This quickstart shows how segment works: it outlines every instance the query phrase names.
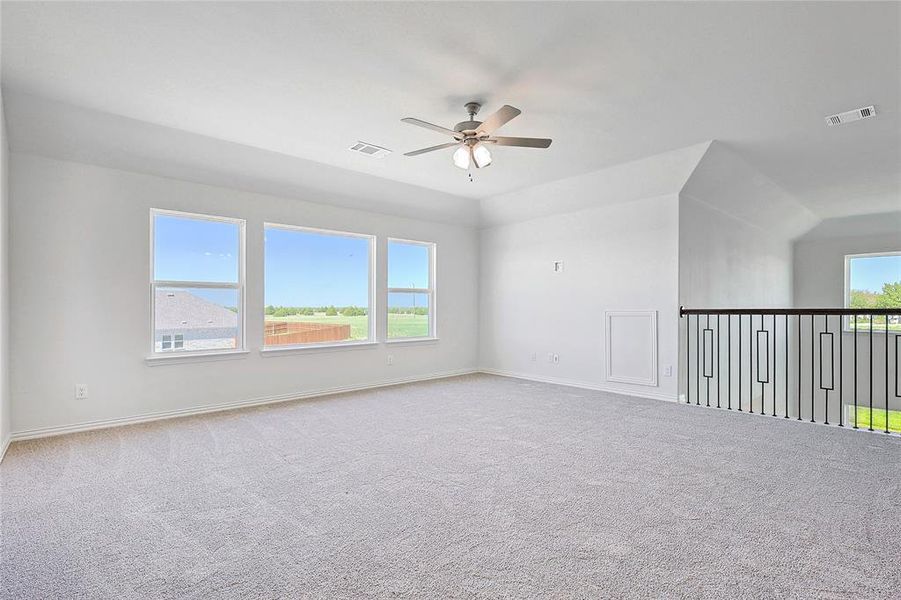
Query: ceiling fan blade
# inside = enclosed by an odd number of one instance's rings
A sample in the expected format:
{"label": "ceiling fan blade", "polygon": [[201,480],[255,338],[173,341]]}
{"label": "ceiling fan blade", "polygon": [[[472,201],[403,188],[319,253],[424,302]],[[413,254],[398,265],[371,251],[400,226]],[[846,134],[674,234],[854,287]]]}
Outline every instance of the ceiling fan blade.
{"label": "ceiling fan blade", "polygon": [[457,139],[462,139],[463,135],[461,133],[430,123],[414,118],[408,117],[400,120],[403,122],[432,130],[449,135]]}
{"label": "ceiling fan blade", "polygon": [[458,146],[461,142],[452,142],[425,148],[414,151],[408,152],[403,155],[407,156],[415,156],[426,153],[434,151],[448,148]]}
{"label": "ceiling fan blade", "polygon": [[490,134],[520,114],[520,110],[509,105],[504,105],[496,112],[487,118],[478,128],[479,132]]}
{"label": "ceiling fan blade", "polygon": [[498,136],[493,136],[484,141],[502,146],[510,146],[536,148],[547,148],[552,144],[552,139],[540,138],[510,137]]}

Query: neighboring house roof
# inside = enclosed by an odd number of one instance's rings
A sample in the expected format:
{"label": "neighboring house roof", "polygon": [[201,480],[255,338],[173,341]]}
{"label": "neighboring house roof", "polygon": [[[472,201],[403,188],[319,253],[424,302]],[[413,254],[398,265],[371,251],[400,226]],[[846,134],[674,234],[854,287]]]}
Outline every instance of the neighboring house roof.
{"label": "neighboring house roof", "polygon": [[186,291],[174,290],[156,290],[156,304],[155,327],[158,330],[199,329],[206,328],[237,328],[237,314],[222,306]]}

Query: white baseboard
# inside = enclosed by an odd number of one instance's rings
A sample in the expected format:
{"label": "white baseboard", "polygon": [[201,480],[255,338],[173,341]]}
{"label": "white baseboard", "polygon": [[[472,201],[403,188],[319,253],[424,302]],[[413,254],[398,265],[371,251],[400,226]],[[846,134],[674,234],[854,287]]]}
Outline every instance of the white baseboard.
{"label": "white baseboard", "polygon": [[12,436],[10,435],[0,442],[0,463],[2,463],[4,457],[12,441]]}
{"label": "white baseboard", "polygon": [[290,401],[307,399],[336,394],[459,376],[476,373],[477,369],[458,370],[434,373],[427,375],[387,380],[375,383],[327,388],[310,391],[276,395],[203,406],[141,414],[133,416],[84,422],[67,425],[39,428],[14,432],[6,442],[3,452],[11,442],[128,425],[160,420],[189,416]]}
{"label": "white baseboard", "polygon": [[533,381],[606,392],[642,398],[672,402],[678,402],[678,396],[652,391],[625,389],[589,382],[551,377],[543,377],[497,369],[480,368],[479,372],[495,375]]}

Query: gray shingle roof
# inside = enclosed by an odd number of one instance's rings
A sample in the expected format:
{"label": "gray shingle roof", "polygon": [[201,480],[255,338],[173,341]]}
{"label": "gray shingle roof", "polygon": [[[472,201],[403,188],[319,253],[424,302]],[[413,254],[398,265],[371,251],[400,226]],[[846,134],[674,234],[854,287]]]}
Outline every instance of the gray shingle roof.
{"label": "gray shingle roof", "polygon": [[226,308],[208,300],[199,297],[189,292],[180,290],[156,290],[156,303],[155,326],[157,330],[201,329],[206,328],[237,328],[237,314]]}

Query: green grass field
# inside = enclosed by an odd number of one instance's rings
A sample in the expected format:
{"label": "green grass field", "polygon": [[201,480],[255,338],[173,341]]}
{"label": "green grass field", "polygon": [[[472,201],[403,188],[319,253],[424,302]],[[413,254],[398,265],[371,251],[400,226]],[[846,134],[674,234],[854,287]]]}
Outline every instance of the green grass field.
{"label": "green grass field", "polygon": [[[865,317],[857,317],[857,332],[864,333],[868,332],[870,327],[869,318]],[[874,317],[873,322],[873,328],[874,332],[879,331],[885,331],[885,317]],[[889,331],[901,331],[901,323],[892,323],[890,322],[888,326]],[[849,318],[847,322],[847,328],[850,332],[854,330],[854,322]]]}
{"label": "green grass field", "polygon": [[[879,431],[885,431],[886,427],[886,410],[874,408],[872,411],[872,429]],[[889,431],[901,433],[901,410],[888,410],[888,427]],[[870,428],[870,409],[867,407],[858,407],[856,413],[857,427]]]}
{"label": "green grass field", "polygon": [[[368,336],[368,316],[348,316],[340,315],[334,316],[316,315],[312,316],[295,315],[283,317],[266,316],[266,320],[280,321],[309,322],[335,324],[349,324],[351,328],[351,340],[365,340]],[[428,335],[428,315],[388,314],[388,338],[423,337]]]}

